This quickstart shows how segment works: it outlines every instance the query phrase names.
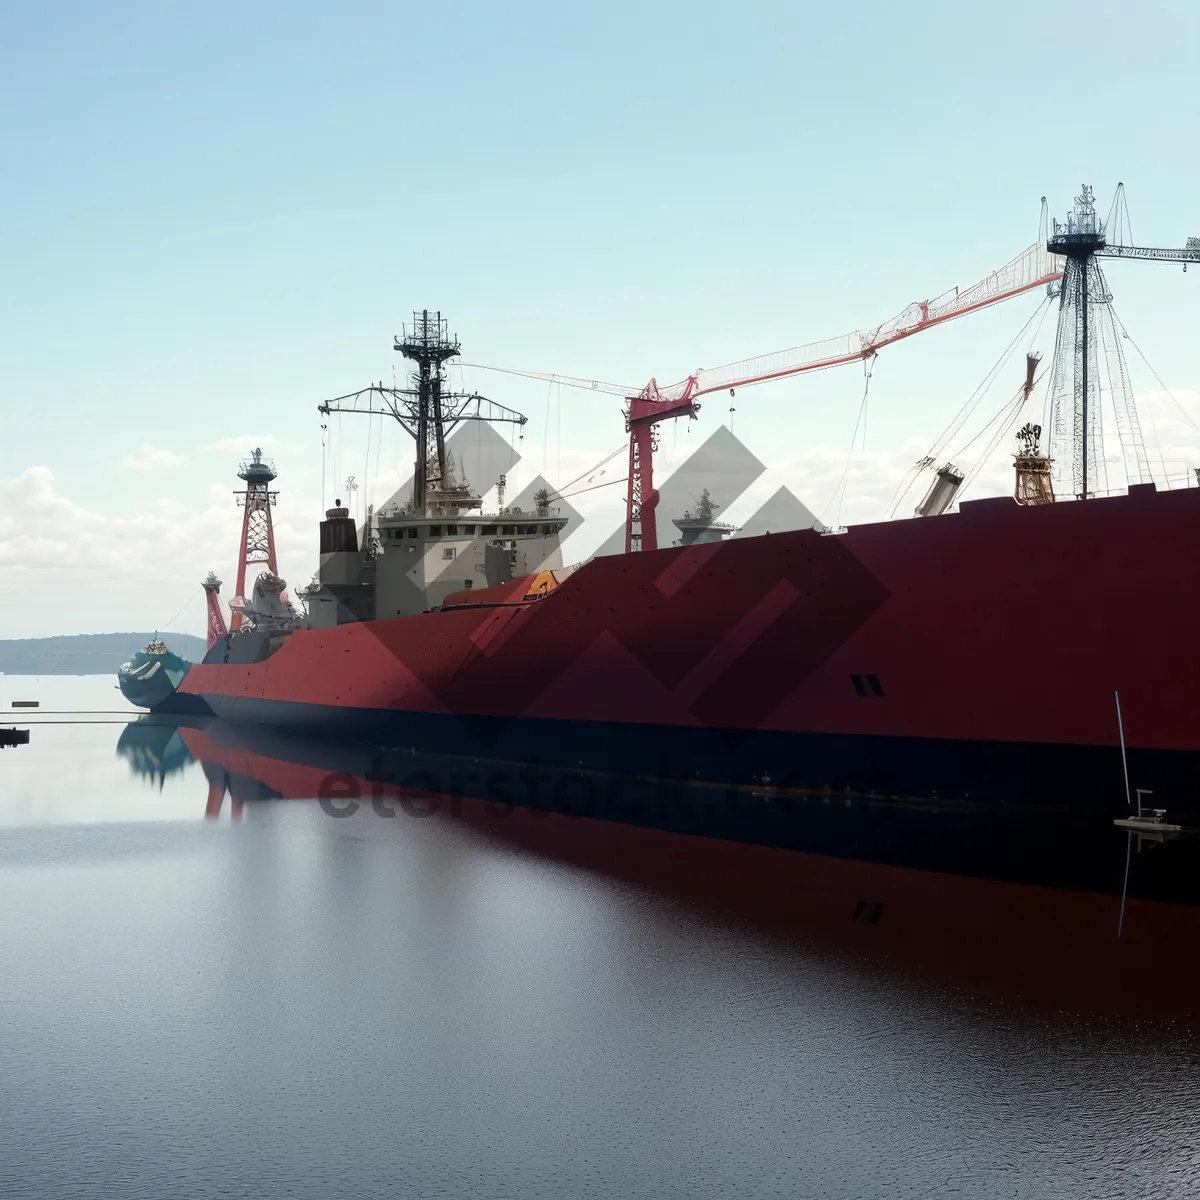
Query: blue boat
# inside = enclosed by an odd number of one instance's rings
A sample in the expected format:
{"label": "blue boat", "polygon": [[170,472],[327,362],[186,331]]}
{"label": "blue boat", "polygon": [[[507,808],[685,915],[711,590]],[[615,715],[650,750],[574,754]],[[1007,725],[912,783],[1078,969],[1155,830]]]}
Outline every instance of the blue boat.
{"label": "blue boat", "polygon": [[162,709],[173,696],[192,665],[170,650],[161,640],[156,638],[130,660],[120,666],[117,673],[119,687],[126,699],[136,707],[154,710]]}

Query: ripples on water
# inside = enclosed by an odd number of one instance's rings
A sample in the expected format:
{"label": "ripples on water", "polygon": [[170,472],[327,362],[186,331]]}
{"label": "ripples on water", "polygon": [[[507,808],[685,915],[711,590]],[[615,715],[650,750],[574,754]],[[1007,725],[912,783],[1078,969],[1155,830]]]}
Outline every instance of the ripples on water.
{"label": "ripples on water", "polygon": [[[202,821],[207,782],[198,764],[150,785],[113,754],[120,724],[36,728],[29,748],[0,752],[0,1197],[342,1196],[501,1197],[1182,1197],[1200,1194],[1197,1130],[1200,1049],[1187,1023],[1169,1025],[1116,1012],[1072,1016],[1040,1004],[1035,971],[1019,996],[870,950],[879,926],[847,922],[843,941],[816,927],[771,919],[747,878],[715,879],[723,861],[757,863],[776,894],[803,857],[728,858],[672,836],[625,830],[580,849],[579,830],[530,842],[466,821],[327,817],[309,802],[247,804],[242,821]],[[97,680],[65,680],[42,686],[45,707],[116,707]],[[1182,945],[1169,971],[1188,972],[1197,947]]]}

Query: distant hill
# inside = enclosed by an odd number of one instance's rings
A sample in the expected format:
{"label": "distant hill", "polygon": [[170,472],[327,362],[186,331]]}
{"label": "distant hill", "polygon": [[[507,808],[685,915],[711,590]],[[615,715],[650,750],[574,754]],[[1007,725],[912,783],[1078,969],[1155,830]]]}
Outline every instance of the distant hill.
{"label": "distant hill", "polygon": [[[115,673],[119,666],[145,647],[154,637],[154,633],[114,633],[104,634],[64,636],[30,639],[0,640],[0,673],[12,675],[102,675]],[[203,639],[187,634],[168,633],[158,635],[172,651],[191,663],[202,661],[207,645]]]}

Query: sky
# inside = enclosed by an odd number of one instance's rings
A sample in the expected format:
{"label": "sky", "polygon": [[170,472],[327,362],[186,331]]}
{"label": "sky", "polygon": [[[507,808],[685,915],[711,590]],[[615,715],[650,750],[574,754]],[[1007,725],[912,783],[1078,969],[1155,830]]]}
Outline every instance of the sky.
{"label": "sky", "polygon": [[[1172,246],[1200,233],[1200,169],[1192,152],[1200,113],[1194,70],[1200,11],[1194,4],[1039,3],[812,6],[795,3],[700,4],[273,3],[184,5],[11,0],[0,7],[0,148],[6,185],[0,192],[0,638],[161,627],[203,633],[201,579],[210,568],[232,580],[240,517],[233,498],[238,460],[258,444],[277,462],[280,572],[298,586],[314,572],[318,515],[354,473],[357,505],[382,501],[408,472],[412,446],[395,429],[352,417],[320,430],[319,401],[404,373],[391,339],[416,308],[442,309],[463,343],[462,361],[605,380],[633,387],[883,322],[909,304],[979,280],[1036,240],[1042,196],[1061,219],[1084,181],[1094,184],[1102,216],[1119,180],[1126,188],[1136,242]],[[695,422],[661,428],[663,474],[724,423],[769,469],[728,519],[739,521],[780,484],[842,524],[886,518],[902,476],[931,446],[1043,301],[1032,294],[886,349],[874,363],[863,428],[860,366],[741,391],[734,404],[712,395]],[[1128,357],[1152,461],[1179,477],[1200,461],[1200,270],[1122,261],[1107,267],[1116,309],[1139,349]],[[519,471],[563,486],[624,443],[620,399],[471,368],[453,368],[450,378],[527,414]],[[572,501],[588,516],[567,556],[585,556],[622,517],[623,487],[613,485]],[[1009,490],[1011,445],[980,465],[972,495]],[[1021,383],[1020,350],[976,412],[982,428]],[[1030,341],[1050,360],[1053,312]]]}

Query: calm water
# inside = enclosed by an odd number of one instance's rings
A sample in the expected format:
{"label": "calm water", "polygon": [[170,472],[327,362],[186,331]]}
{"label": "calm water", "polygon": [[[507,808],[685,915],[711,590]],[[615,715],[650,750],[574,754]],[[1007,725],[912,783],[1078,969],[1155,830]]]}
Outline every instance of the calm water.
{"label": "calm water", "polygon": [[[155,781],[136,774],[115,749],[122,723],[36,726],[30,746],[0,753],[0,1197],[414,1196],[427,1197],[1179,1197],[1200,1195],[1200,1046],[1187,1019],[1175,1024],[1045,1005],[1036,983],[1014,993],[954,973],[957,951],[942,956],[936,976],[917,969],[923,958],[873,951],[880,925],[846,922],[844,940],[815,925],[766,920],[769,910],[802,911],[786,896],[793,862],[766,851],[742,883],[721,877],[721,857],[684,839],[628,831],[605,841],[576,822],[560,838],[544,823],[536,843],[497,822],[329,817],[312,801],[263,801],[204,820],[210,778],[195,760]],[[124,708],[108,679],[0,680],[0,702],[37,697],[45,710]],[[1179,945],[1180,963],[1189,965],[1198,947]]]}

